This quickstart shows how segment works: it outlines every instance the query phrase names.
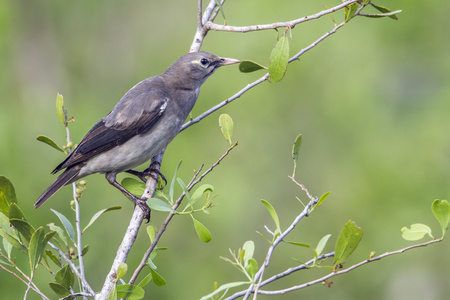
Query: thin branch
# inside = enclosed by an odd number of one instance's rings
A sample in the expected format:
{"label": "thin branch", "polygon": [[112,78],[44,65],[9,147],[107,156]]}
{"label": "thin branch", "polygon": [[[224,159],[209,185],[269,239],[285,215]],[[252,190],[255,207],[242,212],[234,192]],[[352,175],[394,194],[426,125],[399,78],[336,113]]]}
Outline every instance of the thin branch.
{"label": "thin branch", "polygon": [[[185,196],[185,193],[183,192],[172,207],[173,211],[169,213],[166,219],[163,223],[161,227],[156,234],[154,239],[150,246],[145,253],[139,265],[134,272],[130,279],[129,284],[133,284],[136,280],[139,274],[145,266],[149,257],[159,241],[162,235],[166,230],[168,225],[172,219],[176,214],[175,210],[181,205],[181,203]],[[203,166],[196,172],[191,180],[187,186],[188,192],[197,184],[219,164],[229,153],[237,144],[233,144],[235,145],[230,146],[224,154],[207,170],[196,180]]]}
{"label": "thin branch", "polygon": [[[402,253],[415,248],[424,247],[434,243],[441,242],[442,238],[433,240],[419,244],[417,244],[391,252],[387,252],[383,254],[373,258],[365,260],[361,262],[339,271],[333,272],[315,280],[299,285],[295,286],[285,289],[268,291],[264,290],[259,290],[258,293],[264,295],[279,295],[283,294],[308,287],[316,284],[324,282],[329,279],[335,276],[347,273],[357,268],[372,262],[380,260],[386,257]],[[236,299],[234,298],[226,298],[229,299]]]}
{"label": "thin branch", "polygon": [[324,16],[335,12],[349,6],[354,3],[360,2],[360,0],[350,0],[334,7],[320,12],[319,13],[293,20],[284,22],[277,22],[268,24],[258,25],[244,26],[240,26],[220,25],[209,21],[204,24],[205,29],[218,31],[239,32],[243,33],[248,32],[275,29],[282,27],[286,27],[293,28],[298,24],[312,20],[317,19]]}
{"label": "thin branch", "polygon": [[93,289],[91,288],[89,284],[86,280],[84,276],[79,272],[77,267],[73,263],[64,253],[63,251],[62,251],[52,243],[50,242],[48,242],[49,245],[59,253],[59,254],[66,262],[71,268],[75,274],[81,281],[84,287],[85,286],[87,288],[92,297],[96,294],[95,293]]}

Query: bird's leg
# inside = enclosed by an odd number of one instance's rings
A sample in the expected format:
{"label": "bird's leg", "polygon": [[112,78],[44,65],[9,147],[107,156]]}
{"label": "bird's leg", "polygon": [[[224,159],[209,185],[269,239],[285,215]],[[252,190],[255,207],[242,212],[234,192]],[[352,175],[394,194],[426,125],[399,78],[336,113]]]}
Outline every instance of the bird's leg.
{"label": "bird's leg", "polygon": [[[152,162],[150,166],[146,169],[141,172],[140,171],[132,170],[128,170],[124,172],[126,172],[135,176],[136,176],[144,182],[148,181],[147,180],[147,176],[151,176],[153,172],[154,173],[158,173],[156,174],[161,177],[161,178],[165,183],[164,187],[166,184],[167,186],[167,180],[163,174],[161,173],[159,169],[156,165],[160,165],[159,162]],[[157,178],[153,178],[156,180],[157,180]]]}
{"label": "bird's leg", "polygon": [[116,181],[116,173],[115,173],[110,172],[105,174],[105,176],[108,182],[119,190],[137,205],[142,209],[145,215],[145,218],[149,223],[151,210],[149,206],[147,205],[146,200],[140,198],[132,194]]}

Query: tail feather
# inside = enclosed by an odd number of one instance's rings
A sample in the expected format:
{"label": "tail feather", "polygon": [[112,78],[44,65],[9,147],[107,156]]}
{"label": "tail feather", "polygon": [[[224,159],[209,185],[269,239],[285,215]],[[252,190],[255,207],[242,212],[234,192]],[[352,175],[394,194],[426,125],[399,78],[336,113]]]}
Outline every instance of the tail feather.
{"label": "tail feather", "polygon": [[48,187],[42,194],[34,204],[36,210],[38,208],[54,194],[65,185],[73,181],[74,177],[79,173],[81,169],[81,165],[77,165],[67,169]]}

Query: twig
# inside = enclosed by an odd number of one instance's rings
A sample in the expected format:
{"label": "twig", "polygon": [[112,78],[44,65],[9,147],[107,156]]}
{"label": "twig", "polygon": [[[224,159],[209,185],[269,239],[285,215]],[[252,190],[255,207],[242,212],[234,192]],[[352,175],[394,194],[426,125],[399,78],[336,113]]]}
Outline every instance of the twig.
{"label": "twig", "polygon": [[64,259],[71,268],[75,274],[81,281],[84,287],[85,286],[86,287],[88,291],[91,294],[92,298],[95,294],[94,290],[91,288],[89,284],[86,280],[84,276],[80,273],[75,265],[64,253],[63,251],[62,251],[52,243],[50,242],[48,242],[49,245],[58,252],[60,256]]}
{"label": "twig", "polygon": [[[402,253],[415,248],[424,247],[434,243],[441,242],[443,238],[441,238],[418,244],[417,244],[391,252],[387,252],[383,254],[360,262],[345,269],[338,271],[330,273],[324,276],[312,281],[285,289],[268,291],[266,290],[259,290],[257,294],[268,295],[279,295],[283,294],[308,287],[316,284],[324,282],[329,279],[335,276],[347,273],[357,268],[372,262],[380,260],[386,257]],[[232,297],[227,298],[226,300],[236,299],[234,294]]]}
{"label": "twig", "polygon": [[207,30],[223,31],[234,32],[239,32],[243,33],[248,32],[275,29],[282,27],[286,27],[293,28],[298,24],[320,18],[321,17],[335,12],[349,6],[354,3],[361,1],[359,0],[351,0],[343,3],[332,8],[319,12],[319,13],[293,20],[284,22],[276,22],[268,24],[256,25],[244,26],[240,26],[220,25],[209,21],[204,24],[204,28]]}
{"label": "twig", "polygon": [[[156,234],[154,239],[152,243],[145,253],[139,265],[135,270],[131,278],[130,279],[129,284],[133,284],[136,280],[139,274],[145,266],[149,257],[159,241],[162,235],[166,230],[168,225],[177,212],[170,212],[160,228]],[[226,152],[207,170],[196,180],[203,166],[196,172],[195,172],[193,177],[187,186],[188,192],[197,184],[219,164],[229,153],[237,144],[234,144],[228,148]],[[173,211],[175,211],[180,205],[186,194],[183,192],[172,207]]]}

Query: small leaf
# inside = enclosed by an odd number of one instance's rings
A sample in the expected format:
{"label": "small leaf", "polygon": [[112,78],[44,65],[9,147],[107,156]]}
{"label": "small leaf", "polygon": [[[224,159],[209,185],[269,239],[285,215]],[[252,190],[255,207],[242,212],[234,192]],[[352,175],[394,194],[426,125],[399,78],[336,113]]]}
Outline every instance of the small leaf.
{"label": "small leaf", "polygon": [[191,215],[192,219],[194,223],[194,226],[198,236],[202,242],[207,243],[211,241],[211,235],[208,229],[201,223],[197,220]]}
{"label": "small leaf", "polygon": [[310,247],[310,245],[305,243],[295,242],[283,240],[284,242],[292,245],[297,246],[308,248]]}
{"label": "small leaf", "polygon": [[253,241],[249,240],[250,241],[246,241],[243,246],[244,254],[243,258],[244,264],[244,266],[246,266],[248,261],[253,257],[255,246]]}
{"label": "small leaf", "polygon": [[143,287],[147,285],[152,279],[152,276],[150,272],[148,275],[143,278],[145,279],[141,279],[143,280],[137,285],[142,288]]}
{"label": "small leaf", "polygon": [[412,224],[410,229],[404,226],[401,230],[403,239],[410,241],[415,241],[421,239],[427,234],[432,238],[433,238],[430,227],[427,227],[429,226],[422,224],[418,223],[416,224]]}
{"label": "small leaf", "polygon": [[55,142],[50,138],[46,136],[42,135],[41,135],[37,137],[37,140],[42,142],[54,148],[59,151],[64,152],[64,150],[58,146],[56,142]]}
{"label": "small leaf", "polygon": [[63,125],[66,125],[65,115],[64,108],[64,102],[63,97],[62,95],[58,93],[57,95],[56,104],[57,114],[60,121]]}
{"label": "small leaf", "polygon": [[57,215],[60,220],[62,223],[71,240],[75,243],[75,232],[73,227],[69,220],[62,214],[58,212],[55,210],[51,209],[52,212]]}
{"label": "small leaf", "polygon": [[258,70],[265,69],[267,70],[268,68],[260,64],[250,60],[243,60],[239,65],[239,70],[244,73],[246,73],[253,72]]}
{"label": "small leaf", "polygon": [[356,3],[354,3],[350,5],[345,7],[344,9],[345,15],[345,22],[348,22],[354,15],[358,9],[359,5]]}
{"label": "small leaf", "polygon": [[432,206],[432,210],[435,217],[437,219],[441,226],[442,232],[442,237],[444,237],[446,232],[449,227],[450,217],[450,205],[448,201],[444,200],[440,200],[436,199],[433,203]]}
{"label": "small leaf", "polygon": [[167,285],[166,284],[166,282],[164,278],[160,275],[152,268],[150,268],[151,275],[153,279],[154,284],[159,287]]}
{"label": "small leaf", "polygon": [[114,284],[113,288],[110,293],[108,297],[108,300],[117,300],[117,286],[115,285]]}
{"label": "small leaf", "polygon": [[334,266],[335,270],[338,265],[339,265],[345,262],[345,261],[354,251],[357,247],[362,238],[363,230],[357,226],[353,221],[349,220],[344,226],[339,235],[337,239],[335,247]]}
{"label": "small leaf", "polygon": [[30,266],[32,274],[33,274],[37,266],[40,262],[43,256],[45,248],[44,237],[45,236],[43,227],[41,226],[34,232],[31,238],[29,248],[29,258]]}
{"label": "small leaf", "polygon": [[128,267],[126,263],[121,263],[118,268],[117,272],[117,276],[116,281],[117,281],[124,276],[127,272]]}
{"label": "small leaf", "polygon": [[219,117],[219,125],[221,129],[223,135],[230,145],[232,145],[233,125],[233,121],[231,117],[227,114],[221,114]]}
{"label": "small leaf", "polygon": [[82,250],[81,256],[82,256],[86,255],[90,247],[88,246],[90,245],[86,245]]}
{"label": "small leaf", "polygon": [[0,176],[0,212],[7,216],[9,215],[9,206],[13,203],[17,203],[17,200],[15,191],[14,187],[10,181],[9,179],[4,176]]}
{"label": "small leaf", "polygon": [[379,17],[383,17],[387,16],[395,20],[398,20],[397,16],[395,15],[402,12],[401,10],[393,11],[393,12],[389,9],[385,7],[373,4],[372,2],[371,4],[372,6],[382,13],[383,14],[378,15]]}
{"label": "small leaf", "polygon": [[279,219],[275,210],[271,204],[268,201],[261,199],[261,201],[269,212],[271,216],[275,223],[276,227],[279,232],[281,232],[280,226]]}
{"label": "small leaf", "polygon": [[208,192],[212,192],[214,191],[214,187],[212,185],[208,184],[204,184],[202,185],[196,189],[196,191],[192,194],[191,199],[192,197],[192,202],[195,203],[202,195],[204,193],[208,191]]}
{"label": "small leaf", "polygon": [[9,211],[8,215],[9,219],[18,219],[26,221],[26,218],[19,206],[15,203],[11,203],[10,208],[9,206]]}
{"label": "small leaf", "polygon": [[219,0],[215,0],[216,3],[219,8],[224,19],[224,25],[227,25],[227,23],[223,8],[221,4],[221,1]]}
{"label": "small leaf", "polygon": [[294,161],[294,166],[293,173],[292,177],[295,177],[296,170],[298,161],[299,153],[302,141],[302,134],[299,134],[296,138],[294,143],[293,146],[292,153],[292,157]]}
{"label": "small leaf", "polygon": [[113,206],[101,210],[96,213],[91,219],[88,224],[82,231],[83,234],[99,217],[105,213],[110,211],[122,209],[121,208],[120,206]]}
{"label": "small leaf", "polygon": [[321,255],[327,243],[329,238],[330,238],[331,234],[329,234],[322,237],[317,246],[316,249],[314,249],[316,256],[317,257]]}
{"label": "small leaf", "polygon": [[144,290],[140,287],[135,285],[129,284],[124,284],[122,285],[118,285],[117,288],[117,296],[123,299],[132,300],[144,299],[144,294],[145,294]]}
{"label": "small leaf", "polygon": [[200,300],[204,300],[213,299],[213,296],[223,291],[230,290],[228,289],[244,285],[248,285],[250,283],[247,281],[243,281],[239,282],[233,282],[221,285],[221,286],[211,293],[200,298]]}
{"label": "small leaf", "polygon": [[323,194],[319,199],[316,205],[314,206],[317,207],[330,195],[330,192],[327,192]]}
{"label": "small leaf", "polygon": [[56,265],[60,267],[61,265],[59,260],[58,257],[55,256],[51,251],[46,249],[45,252],[45,253]]}
{"label": "small leaf", "polygon": [[10,244],[14,247],[23,252],[27,254],[28,254],[28,250],[17,238],[12,235],[11,235],[1,228],[0,229],[0,235]]}
{"label": "small leaf", "polygon": [[35,228],[30,224],[27,221],[19,219],[10,219],[10,222],[19,233],[24,237],[26,243],[27,245],[30,241],[31,237],[35,231]]}
{"label": "small leaf", "polygon": [[155,230],[153,226],[149,225],[148,227],[147,225],[146,231],[147,229],[147,233],[150,239],[150,243],[152,243],[154,241],[155,237]]}
{"label": "small leaf", "polygon": [[173,204],[174,188],[175,181],[176,179],[176,175],[181,165],[182,161],[180,160],[175,170],[173,178],[170,185],[169,192],[169,198],[171,203]]}
{"label": "small leaf", "polygon": [[145,190],[145,183],[141,181],[139,181],[133,178],[126,177],[121,181],[121,185],[127,190],[134,195],[140,197],[142,196]]}
{"label": "small leaf", "polygon": [[277,82],[281,80],[284,76],[286,72],[289,61],[289,39],[286,33],[281,36],[271,53],[268,68],[270,76],[269,80],[273,82]]}
{"label": "small leaf", "polygon": [[148,206],[153,210],[157,211],[168,212],[174,212],[174,211],[171,206],[167,203],[157,198],[151,198],[147,200],[147,202]]}
{"label": "small leaf", "polygon": [[246,268],[245,266],[247,273],[251,276],[249,277],[254,278],[255,275],[258,270],[258,265],[257,261],[253,258],[252,258],[250,259],[249,259]]}
{"label": "small leaf", "polygon": [[58,298],[63,298],[69,295],[70,293],[69,289],[58,283],[52,282],[50,282],[49,285],[52,290],[58,295]]}
{"label": "small leaf", "polygon": [[55,231],[58,235],[58,236],[67,248],[68,245],[67,240],[67,239],[62,228],[58,226],[53,223],[50,223],[46,225],[49,227],[51,231]]}
{"label": "small leaf", "polygon": [[59,284],[63,286],[68,289],[73,286],[74,282],[74,276],[71,269],[70,269],[69,265],[66,265],[62,268],[56,273],[54,282]]}

